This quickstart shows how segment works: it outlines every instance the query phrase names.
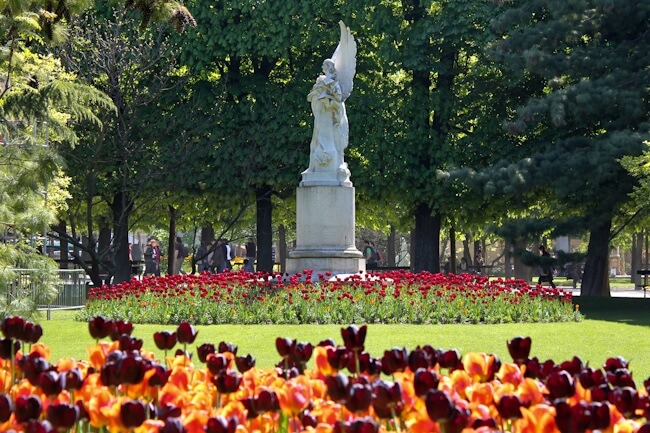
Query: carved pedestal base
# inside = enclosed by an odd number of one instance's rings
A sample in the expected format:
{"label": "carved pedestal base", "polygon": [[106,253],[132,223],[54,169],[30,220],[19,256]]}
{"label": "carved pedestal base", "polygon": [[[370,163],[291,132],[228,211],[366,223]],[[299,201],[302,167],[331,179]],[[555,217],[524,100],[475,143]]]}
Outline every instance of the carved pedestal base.
{"label": "carved pedestal base", "polygon": [[297,189],[297,242],[296,249],[289,253],[289,257],[287,261],[287,273],[294,274],[309,269],[314,271],[314,279],[317,273],[330,272],[334,275],[341,274],[354,274],[365,269],[365,261],[362,254],[355,246],[355,191],[353,186],[302,186]]}

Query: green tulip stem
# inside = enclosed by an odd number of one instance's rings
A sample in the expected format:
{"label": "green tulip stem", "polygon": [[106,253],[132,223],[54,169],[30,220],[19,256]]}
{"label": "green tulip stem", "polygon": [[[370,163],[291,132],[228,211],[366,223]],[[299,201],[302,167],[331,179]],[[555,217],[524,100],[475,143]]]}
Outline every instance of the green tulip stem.
{"label": "green tulip stem", "polygon": [[391,405],[390,408],[392,417],[395,424],[395,426],[397,433],[401,433],[401,430],[400,421],[397,416],[395,410],[394,406]]}
{"label": "green tulip stem", "polygon": [[217,409],[221,408],[221,393],[219,392],[217,392],[216,407]]}
{"label": "green tulip stem", "polygon": [[360,375],[360,361],[358,351],[359,350],[355,348],[354,350],[353,348],[353,353],[355,360],[355,366],[356,368],[355,377],[359,377]]}

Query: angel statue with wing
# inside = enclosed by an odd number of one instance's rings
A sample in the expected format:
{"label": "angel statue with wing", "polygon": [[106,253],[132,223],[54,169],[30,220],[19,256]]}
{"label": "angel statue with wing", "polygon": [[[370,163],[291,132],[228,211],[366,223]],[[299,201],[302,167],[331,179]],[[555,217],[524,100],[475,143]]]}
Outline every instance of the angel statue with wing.
{"label": "angel statue with wing", "polygon": [[310,149],[310,164],[308,169],[303,172],[303,183],[310,183],[309,178],[313,179],[317,184],[334,184],[351,186],[349,179],[350,173],[344,160],[344,150],[348,146],[349,130],[348,121],[345,108],[345,101],[351,93],[356,67],[356,43],[349,29],[340,20],[341,36],[339,44],[331,58],[324,61],[322,68],[323,73],[319,75],[306,99],[310,102],[314,118],[314,126]]}

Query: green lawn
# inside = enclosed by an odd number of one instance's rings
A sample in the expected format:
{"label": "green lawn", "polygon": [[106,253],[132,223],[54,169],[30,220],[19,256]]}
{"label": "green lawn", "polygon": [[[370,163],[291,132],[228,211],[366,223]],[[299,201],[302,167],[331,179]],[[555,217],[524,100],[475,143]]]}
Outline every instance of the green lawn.
{"label": "green lawn", "polygon": [[[587,319],[581,322],[541,324],[463,325],[369,325],[366,349],[374,356],[381,356],[384,350],[394,347],[414,348],[418,345],[431,344],[434,348],[457,349],[462,353],[473,351],[495,353],[505,361],[510,361],[505,342],[516,336],[530,336],[533,341],[531,356],[536,356],[542,361],[549,359],[559,362],[569,359],[576,355],[593,366],[601,366],[609,356],[622,356],[629,361],[635,380],[639,383],[650,376],[650,300],[614,298],[608,299],[575,299]],[[342,343],[339,325],[214,325],[198,327],[197,345],[208,342],[217,344],[221,341],[232,342],[239,346],[239,354],[251,353],[257,360],[257,366],[268,368],[279,361],[274,343],[277,336],[294,338],[315,344],[326,338],[332,338],[338,343]],[[46,321],[44,317],[41,323],[45,331],[42,340],[52,351],[52,361],[66,356],[86,360],[86,347],[94,343],[87,330],[87,324],[74,321],[74,312],[52,312],[52,320]],[[167,329],[174,330],[173,326],[155,325],[135,325],[134,335],[144,340],[144,347],[162,356],[155,348],[152,336],[154,332]]]}

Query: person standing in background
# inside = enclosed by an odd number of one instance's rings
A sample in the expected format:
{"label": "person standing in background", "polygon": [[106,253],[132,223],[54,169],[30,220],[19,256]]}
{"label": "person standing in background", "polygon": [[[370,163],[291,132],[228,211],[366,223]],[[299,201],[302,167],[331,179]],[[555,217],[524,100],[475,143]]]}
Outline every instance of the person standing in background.
{"label": "person standing in background", "polygon": [[243,270],[247,272],[255,272],[255,264],[254,266],[256,255],[256,245],[252,237],[249,237],[246,246],[246,259]]}

